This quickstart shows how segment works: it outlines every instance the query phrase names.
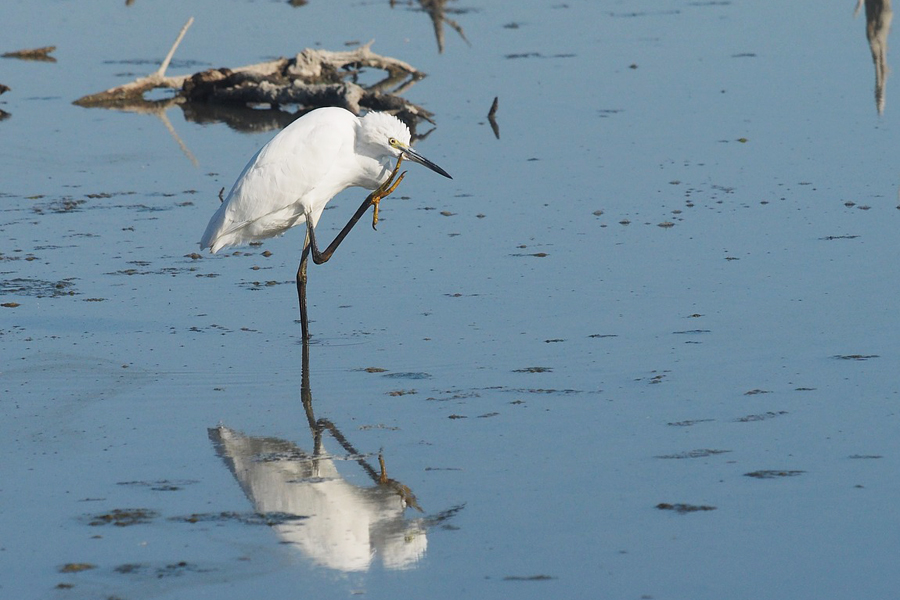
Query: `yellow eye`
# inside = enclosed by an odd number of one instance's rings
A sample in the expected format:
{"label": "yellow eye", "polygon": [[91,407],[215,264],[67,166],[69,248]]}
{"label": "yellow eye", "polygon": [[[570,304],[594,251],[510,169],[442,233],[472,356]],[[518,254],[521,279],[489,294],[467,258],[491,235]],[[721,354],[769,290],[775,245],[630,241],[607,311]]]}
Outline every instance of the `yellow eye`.
{"label": "yellow eye", "polygon": [[398,142],[395,138],[391,137],[388,141],[390,146],[395,147],[397,147],[398,143]]}

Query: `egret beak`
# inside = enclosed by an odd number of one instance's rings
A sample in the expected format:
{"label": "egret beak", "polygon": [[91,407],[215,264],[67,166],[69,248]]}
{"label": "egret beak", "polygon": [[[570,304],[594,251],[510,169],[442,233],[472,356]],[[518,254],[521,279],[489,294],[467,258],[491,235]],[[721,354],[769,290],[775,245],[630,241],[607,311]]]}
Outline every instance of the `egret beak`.
{"label": "egret beak", "polygon": [[420,154],[412,148],[408,146],[405,146],[400,149],[404,158],[413,162],[418,163],[443,176],[452,179],[451,175],[443,169]]}

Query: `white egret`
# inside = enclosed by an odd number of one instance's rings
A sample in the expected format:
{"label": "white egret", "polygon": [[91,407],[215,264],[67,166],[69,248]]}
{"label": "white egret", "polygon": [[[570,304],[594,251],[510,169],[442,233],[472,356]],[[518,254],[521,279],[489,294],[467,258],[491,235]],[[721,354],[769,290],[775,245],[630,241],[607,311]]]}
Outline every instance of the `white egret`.
{"label": "white egret", "polygon": [[[406,172],[396,176],[403,159],[419,163],[446,177],[452,176],[411,148],[409,128],[398,119],[386,113],[371,112],[360,118],[342,108],[329,107],[314,110],[291,123],[258,151],[245,167],[227,196],[211,219],[200,241],[201,249],[209,248],[214,254],[224,247],[243,244],[280,235],[295,226],[305,224],[307,233],[296,278],[303,338],[308,340],[308,321],[306,311],[306,262],[310,251],[316,265],[326,262],[369,206],[374,205],[373,228],[378,221],[378,202],[396,189]],[[317,247],[314,230],[327,203],[341,191],[353,186],[373,190],[348,223],[323,253]]]}

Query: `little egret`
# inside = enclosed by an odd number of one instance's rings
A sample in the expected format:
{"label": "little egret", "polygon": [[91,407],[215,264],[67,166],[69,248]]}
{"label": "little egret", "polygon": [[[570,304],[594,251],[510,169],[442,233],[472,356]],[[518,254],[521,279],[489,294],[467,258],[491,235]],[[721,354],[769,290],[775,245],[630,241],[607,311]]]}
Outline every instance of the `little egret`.
{"label": "little egret", "polygon": [[[244,168],[228,195],[212,217],[200,242],[201,249],[209,248],[214,254],[224,247],[243,244],[280,235],[295,226],[306,223],[306,237],[296,278],[303,339],[309,338],[306,305],[306,264],[310,251],[316,265],[326,262],[366,210],[373,205],[373,228],[377,223],[379,202],[397,187],[405,174],[396,175],[403,159],[419,163],[448,178],[449,174],[410,147],[410,130],[399,119],[386,113],[371,112],[360,118],[342,108],[329,107],[313,110],[290,124],[259,150]],[[361,187],[373,191],[325,251],[320,252],[317,246],[314,230],[327,203],[336,195],[349,187]]]}

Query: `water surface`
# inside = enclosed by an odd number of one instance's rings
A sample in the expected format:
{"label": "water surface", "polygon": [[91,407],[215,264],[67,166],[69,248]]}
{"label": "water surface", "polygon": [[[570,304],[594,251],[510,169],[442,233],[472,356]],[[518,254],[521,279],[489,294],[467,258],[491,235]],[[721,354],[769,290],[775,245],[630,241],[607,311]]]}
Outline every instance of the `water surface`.
{"label": "water surface", "polygon": [[[2,8],[3,52],[53,44],[56,63],[0,60],[0,108],[10,115],[0,122],[0,305],[0,340],[0,438],[2,446],[0,589],[8,597],[138,598],[347,596],[457,598],[891,598],[897,587],[898,364],[896,234],[899,221],[892,78],[878,86],[863,10],[854,20],[852,3],[606,2],[448,3],[448,14],[466,35],[445,24],[442,53],[428,15],[406,3],[231,2],[138,2],[105,6],[12,2]],[[303,237],[297,232],[235,254],[192,256],[219,193],[275,130],[247,132],[173,108],[161,115],[79,108],[72,100],[152,72],[188,16],[196,19],[169,68],[174,73],[247,64],[313,47],[337,50],[375,38],[374,51],[409,62],[427,74],[406,95],[435,114],[436,129],[416,146],[455,177],[450,182],[414,165],[395,197],[385,200],[377,233],[362,223],[326,265],[309,269],[313,341],[304,386],[293,277]],[[338,196],[319,224],[324,238],[338,229],[363,198],[359,191]],[[498,96],[498,139],[485,117]],[[228,453],[223,432],[253,451]],[[338,494],[310,504],[325,487]]]}

